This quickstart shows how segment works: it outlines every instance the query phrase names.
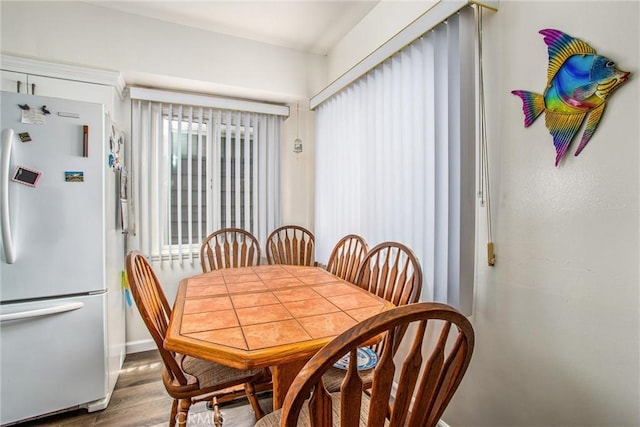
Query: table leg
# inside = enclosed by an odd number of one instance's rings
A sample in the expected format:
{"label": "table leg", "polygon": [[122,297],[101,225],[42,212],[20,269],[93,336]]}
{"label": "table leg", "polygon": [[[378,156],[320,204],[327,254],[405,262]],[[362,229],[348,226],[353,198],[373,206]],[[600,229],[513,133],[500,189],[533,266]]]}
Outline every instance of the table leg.
{"label": "table leg", "polygon": [[296,376],[308,360],[303,360],[301,361],[296,361],[281,365],[272,366],[271,368],[273,385],[273,409],[276,410],[281,408],[287,393],[292,383]]}

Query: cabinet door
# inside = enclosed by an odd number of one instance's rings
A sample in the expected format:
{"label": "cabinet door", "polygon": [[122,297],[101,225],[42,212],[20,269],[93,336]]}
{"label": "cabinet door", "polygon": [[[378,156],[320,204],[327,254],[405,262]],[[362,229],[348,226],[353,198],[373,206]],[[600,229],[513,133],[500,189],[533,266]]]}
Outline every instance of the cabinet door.
{"label": "cabinet door", "polygon": [[[29,92],[36,95],[53,97],[74,100],[104,104],[107,112],[109,113],[110,117],[114,117],[115,96],[116,97],[114,88],[110,86],[69,80],[39,76],[29,75]],[[33,87],[33,93],[30,91]]]}
{"label": "cabinet door", "polygon": [[27,93],[28,83],[26,74],[10,71],[0,70],[1,84],[1,90],[11,92],[23,93]]}

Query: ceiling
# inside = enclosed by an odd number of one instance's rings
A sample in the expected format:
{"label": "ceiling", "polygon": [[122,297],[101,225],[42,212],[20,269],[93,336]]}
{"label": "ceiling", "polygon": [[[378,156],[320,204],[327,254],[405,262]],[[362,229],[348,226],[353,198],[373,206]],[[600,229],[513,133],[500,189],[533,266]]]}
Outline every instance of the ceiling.
{"label": "ceiling", "polygon": [[87,0],[92,3],[125,12],[215,32],[258,41],[306,52],[324,55],[366,15],[381,0],[342,0],[338,1],[298,0],[284,0],[278,1],[268,0],[256,1],[234,0],[222,1],[218,0],[142,1],[121,1]]}

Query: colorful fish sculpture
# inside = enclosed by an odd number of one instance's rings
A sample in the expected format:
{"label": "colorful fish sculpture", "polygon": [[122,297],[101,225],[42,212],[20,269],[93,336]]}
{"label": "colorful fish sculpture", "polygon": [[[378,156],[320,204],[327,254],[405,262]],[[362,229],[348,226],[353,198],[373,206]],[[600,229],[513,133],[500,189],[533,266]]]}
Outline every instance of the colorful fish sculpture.
{"label": "colorful fish sculpture", "polygon": [[547,85],[543,95],[523,90],[515,90],[510,93],[521,97],[525,119],[524,126],[529,127],[542,112],[546,112],[545,117],[546,126],[553,137],[556,154],[555,165],[557,167],[587,115],[588,117],[583,134],[574,156],[580,155],[594,133],[601,119],[607,98],[618,87],[628,80],[630,73],[618,70],[614,62],[603,56],[597,55],[594,49],[586,43],[555,29],[545,29],[540,31],[548,48],[548,60]]}

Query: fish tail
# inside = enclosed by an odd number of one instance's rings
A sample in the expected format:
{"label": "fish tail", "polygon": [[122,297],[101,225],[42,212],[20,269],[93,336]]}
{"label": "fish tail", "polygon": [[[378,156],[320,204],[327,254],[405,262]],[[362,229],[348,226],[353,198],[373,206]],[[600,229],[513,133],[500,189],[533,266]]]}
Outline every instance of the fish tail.
{"label": "fish tail", "polygon": [[525,118],[524,125],[525,127],[529,127],[535,120],[545,109],[544,99],[542,95],[533,92],[517,90],[511,91],[511,93],[521,98],[523,105],[522,107]]}

